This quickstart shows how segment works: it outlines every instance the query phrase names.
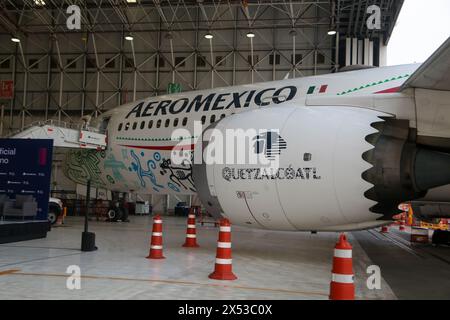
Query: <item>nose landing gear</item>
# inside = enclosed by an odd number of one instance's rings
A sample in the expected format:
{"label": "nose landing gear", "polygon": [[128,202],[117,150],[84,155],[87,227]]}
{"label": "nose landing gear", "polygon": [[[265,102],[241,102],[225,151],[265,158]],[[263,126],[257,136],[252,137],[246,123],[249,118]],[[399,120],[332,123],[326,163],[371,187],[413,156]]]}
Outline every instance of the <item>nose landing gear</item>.
{"label": "nose landing gear", "polygon": [[112,206],[108,209],[107,214],[108,221],[112,222],[116,222],[120,221],[125,222],[129,222],[128,215],[128,209],[121,204],[117,204],[113,206]]}

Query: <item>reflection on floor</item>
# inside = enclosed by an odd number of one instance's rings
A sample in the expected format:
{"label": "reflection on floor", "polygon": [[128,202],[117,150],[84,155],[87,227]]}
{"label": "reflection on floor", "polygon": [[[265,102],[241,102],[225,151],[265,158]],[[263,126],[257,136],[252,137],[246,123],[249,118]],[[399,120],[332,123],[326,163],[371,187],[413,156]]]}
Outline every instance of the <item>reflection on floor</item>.
{"label": "reflection on floor", "polygon": [[[0,291],[0,299],[328,299],[333,249],[338,235],[334,233],[320,233],[314,236],[308,233],[278,232],[233,227],[233,270],[239,279],[235,281],[220,281],[208,279],[208,274],[213,270],[218,229],[211,226],[197,226],[198,242],[201,248],[191,249],[181,247],[185,239],[186,219],[178,217],[164,217],[164,250],[165,260],[149,260],[144,258],[148,254],[151,225],[151,217],[133,217],[129,223],[90,222],[90,231],[95,232],[98,251],[86,253],[79,252],[83,222],[81,218],[68,217],[64,226],[52,229],[47,238],[29,241],[0,245],[0,286],[9,289]],[[357,299],[396,299],[387,283],[383,279],[381,290],[369,290],[366,285],[368,266],[373,264],[356,240],[350,235],[353,250]],[[81,290],[69,290],[66,285],[70,279],[67,270],[70,265],[79,266],[81,271]]]}
{"label": "reflection on floor", "polygon": [[384,279],[388,282],[398,299],[434,299],[432,300],[450,299],[450,246],[444,246],[435,247],[430,244],[411,244],[409,240],[410,238],[410,229],[408,226],[404,232],[399,231],[397,226],[390,228],[388,233],[382,235],[375,231],[364,231],[352,233],[373,262],[381,267],[381,273]]}

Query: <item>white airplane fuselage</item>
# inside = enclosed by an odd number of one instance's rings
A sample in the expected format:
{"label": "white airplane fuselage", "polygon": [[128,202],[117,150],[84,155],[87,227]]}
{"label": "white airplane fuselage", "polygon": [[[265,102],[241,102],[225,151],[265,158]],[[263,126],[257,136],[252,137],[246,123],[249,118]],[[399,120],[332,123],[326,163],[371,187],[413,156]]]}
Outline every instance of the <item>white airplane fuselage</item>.
{"label": "white airplane fuselage", "polygon": [[[88,177],[93,186],[116,191],[127,192],[131,191],[149,194],[195,194],[197,189],[192,176],[192,166],[181,166],[170,163],[171,153],[176,145],[181,145],[184,151],[192,151],[200,137],[193,127],[194,121],[201,121],[204,128],[217,121],[230,115],[268,107],[277,107],[292,106],[300,108],[316,108],[313,101],[323,99],[329,105],[335,99],[351,101],[345,103],[347,107],[353,107],[353,101],[371,101],[375,99],[384,99],[385,103],[380,108],[368,106],[372,110],[410,121],[412,128],[416,125],[414,100],[396,91],[420,65],[404,65],[401,66],[378,68],[285,80],[189,92],[151,97],[120,106],[101,115],[93,124],[97,127],[106,126],[108,141],[107,149],[101,152],[82,150],[71,151],[65,163],[65,174],[74,182],[85,184]],[[363,214],[361,218],[355,217],[332,218],[333,223],[322,217],[323,225],[320,225],[320,220],[309,219],[304,225],[293,223],[286,228],[283,223],[257,223],[252,226],[272,229],[287,230],[340,230],[370,228],[387,223],[378,221],[379,216]],[[172,131],[183,128],[190,132],[184,136],[172,137]],[[249,225],[246,219],[235,218],[233,223]],[[233,216],[240,213],[225,213],[233,221]],[[398,99],[402,100],[401,105],[396,106]],[[363,106],[355,105],[354,108],[367,108]],[[303,215],[299,207],[299,215]]]}

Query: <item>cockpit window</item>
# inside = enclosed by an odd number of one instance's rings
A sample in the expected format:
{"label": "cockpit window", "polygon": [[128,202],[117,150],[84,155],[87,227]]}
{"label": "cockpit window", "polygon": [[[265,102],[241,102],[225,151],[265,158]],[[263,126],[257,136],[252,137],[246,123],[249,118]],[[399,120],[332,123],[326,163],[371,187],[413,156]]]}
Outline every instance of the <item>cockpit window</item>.
{"label": "cockpit window", "polygon": [[111,118],[110,116],[103,118],[100,124],[99,131],[102,132],[106,132],[106,131],[108,127],[109,122]]}

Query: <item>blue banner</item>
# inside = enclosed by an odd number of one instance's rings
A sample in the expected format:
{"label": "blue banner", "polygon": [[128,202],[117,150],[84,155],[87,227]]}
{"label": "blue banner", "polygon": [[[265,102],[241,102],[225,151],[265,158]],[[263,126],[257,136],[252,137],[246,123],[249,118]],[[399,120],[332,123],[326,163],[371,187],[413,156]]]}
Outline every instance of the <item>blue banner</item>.
{"label": "blue banner", "polygon": [[50,189],[50,185],[53,145],[53,140],[49,139],[0,139],[0,200],[3,207],[3,214],[6,219],[16,219],[33,218],[37,220],[47,220]]}

